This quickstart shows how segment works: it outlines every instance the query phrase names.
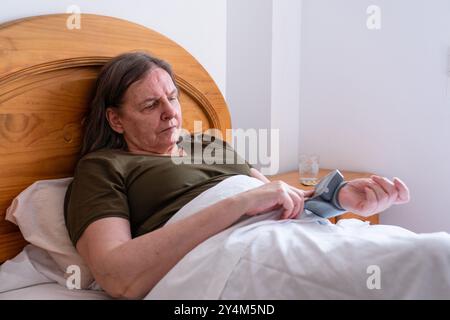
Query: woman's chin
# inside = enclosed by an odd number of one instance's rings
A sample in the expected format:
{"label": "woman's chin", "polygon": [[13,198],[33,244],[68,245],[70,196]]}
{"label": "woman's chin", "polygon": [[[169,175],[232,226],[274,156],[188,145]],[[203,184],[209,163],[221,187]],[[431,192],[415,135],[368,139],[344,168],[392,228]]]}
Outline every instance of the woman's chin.
{"label": "woman's chin", "polygon": [[177,135],[172,135],[172,136],[164,138],[165,139],[160,140],[160,144],[165,146],[169,149],[174,148],[177,143],[179,139],[179,136]]}

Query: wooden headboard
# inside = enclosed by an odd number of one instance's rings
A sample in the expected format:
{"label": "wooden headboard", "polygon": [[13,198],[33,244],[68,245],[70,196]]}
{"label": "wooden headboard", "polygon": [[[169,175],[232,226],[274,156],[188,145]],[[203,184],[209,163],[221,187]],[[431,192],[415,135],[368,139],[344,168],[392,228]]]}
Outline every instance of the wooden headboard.
{"label": "wooden headboard", "polygon": [[15,256],[26,244],[17,227],[4,219],[6,209],[20,192],[37,180],[72,176],[81,141],[81,123],[87,109],[96,77],[103,64],[111,58],[123,52],[143,50],[167,61],[172,65],[177,83],[180,89],[184,128],[192,132],[194,119],[202,121],[202,129],[217,128],[225,135],[225,130],[231,128],[230,115],[224,100],[214,81],[201,65],[184,49],[163,35],[142,26],[126,21],[110,17],[82,13],[80,29],[67,29],[66,22],[70,15],[57,14],[25,18],[0,25],[0,252],[0,263]]}

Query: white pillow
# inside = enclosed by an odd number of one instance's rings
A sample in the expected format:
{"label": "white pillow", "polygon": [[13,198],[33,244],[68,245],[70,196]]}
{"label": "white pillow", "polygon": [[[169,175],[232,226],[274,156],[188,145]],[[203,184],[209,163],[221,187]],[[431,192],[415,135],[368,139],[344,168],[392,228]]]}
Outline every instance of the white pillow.
{"label": "white pillow", "polygon": [[42,180],[34,183],[18,195],[7,210],[6,215],[6,219],[19,227],[24,238],[32,244],[47,251],[64,273],[66,278],[72,274],[66,272],[69,265],[76,265],[80,267],[81,275],[81,289],[87,289],[94,279],[88,267],[71,242],[65,223],[64,216],[64,199],[67,188],[73,178],[65,178],[63,179]]}

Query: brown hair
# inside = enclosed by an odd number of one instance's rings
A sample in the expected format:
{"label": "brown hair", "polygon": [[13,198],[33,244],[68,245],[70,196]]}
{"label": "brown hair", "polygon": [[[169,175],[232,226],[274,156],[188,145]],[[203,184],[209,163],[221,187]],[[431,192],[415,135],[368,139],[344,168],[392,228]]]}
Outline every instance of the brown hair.
{"label": "brown hair", "polygon": [[100,72],[96,82],[95,94],[90,104],[90,110],[84,122],[84,134],[80,157],[82,157],[88,153],[104,148],[113,149],[127,149],[127,145],[123,135],[114,131],[110,126],[106,116],[106,108],[111,107],[120,108],[123,103],[123,99],[128,88],[135,82],[143,78],[147,72],[155,68],[162,68],[168,73],[176,86],[171,66],[163,60],[154,57],[144,52],[128,52],[120,55],[112,59],[104,65]]}

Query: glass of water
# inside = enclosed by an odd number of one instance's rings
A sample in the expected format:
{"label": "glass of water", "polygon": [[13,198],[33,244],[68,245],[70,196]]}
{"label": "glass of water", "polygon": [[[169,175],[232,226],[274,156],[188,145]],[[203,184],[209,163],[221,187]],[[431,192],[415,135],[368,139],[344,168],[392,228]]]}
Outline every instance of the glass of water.
{"label": "glass of water", "polygon": [[301,184],[308,186],[312,186],[317,184],[319,180],[318,178],[319,170],[319,156],[315,154],[300,154],[299,159],[299,179]]}

